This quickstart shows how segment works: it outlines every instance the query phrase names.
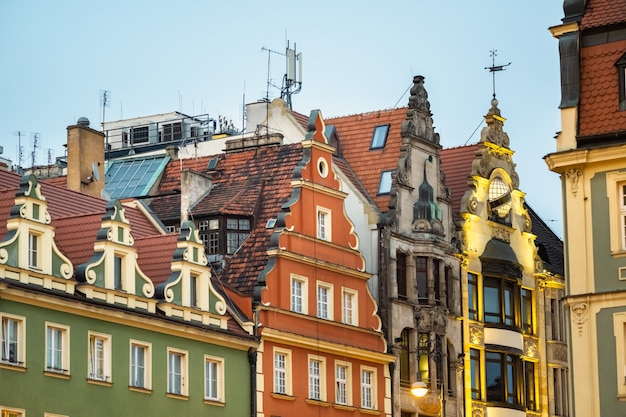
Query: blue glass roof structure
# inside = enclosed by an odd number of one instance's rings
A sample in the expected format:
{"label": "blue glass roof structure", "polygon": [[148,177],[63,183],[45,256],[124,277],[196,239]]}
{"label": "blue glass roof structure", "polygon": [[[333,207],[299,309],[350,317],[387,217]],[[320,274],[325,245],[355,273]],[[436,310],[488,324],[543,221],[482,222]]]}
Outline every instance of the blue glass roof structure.
{"label": "blue glass roof structure", "polygon": [[109,162],[105,175],[105,187],[104,191],[109,199],[120,199],[132,197],[139,197],[147,195],[156,180],[160,177],[170,158],[169,156],[157,155],[159,156],[145,156],[129,159],[114,160]]}

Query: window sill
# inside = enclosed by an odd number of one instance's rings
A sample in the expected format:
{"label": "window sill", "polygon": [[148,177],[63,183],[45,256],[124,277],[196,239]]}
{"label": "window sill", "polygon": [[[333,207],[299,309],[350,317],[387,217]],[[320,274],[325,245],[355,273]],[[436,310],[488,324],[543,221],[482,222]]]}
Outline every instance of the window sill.
{"label": "window sill", "polygon": [[287,395],[288,394],[274,393],[274,392],[270,394],[272,398],[278,399],[291,401],[295,401],[296,397],[295,396]]}
{"label": "window sill", "polygon": [[621,258],[626,257],[626,250],[618,250],[616,251],[611,251],[611,256],[614,258]]}
{"label": "window sill", "polygon": [[354,411],[358,408],[352,406],[340,404],[335,404],[337,403],[333,404],[333,408],[337,409],[338,410],[350,411]]}
{"label": "window sill", "polygon": [[181,394],[167,393],[166,392],[166,396],[170,398],[182,400],[189,400],[189,399],[188,395]]}
{"label": "window sill", "polygon": [[375,415],[379,415],[382,413],[379,411],[374,409],[360,408],[359,407],[359,412],[363,414]]}
{"label": "window sill", "polygon": [[113,385],[112,382],[104,380],[102,380],[87,378],[87,382],[91,384],[97,385],[110,387]]}
{"label": "window sill", "polygon": [[5,369],[7,369],[22,372],[26,372],[26,368],[24,364],[7,362],[0,362],[0,368]]}
{"label": "window sill", "polygon": [[311,399],[307,398],[305,401],[307,404],[324,407],[329,407],[330,405],[330,403],[320,400]]}
{"label": "window sill", "polygon": [[133,386],[129,386],[129,390],[132,391],[151,395],[153,391],[151,389],[143,387]]}
{"label": "window sill", "polygon": [[53,377],[63,379],[69,380],[70,376],[69,371],[61,371],[45,370],[44,373],[45,376]]}
{"label": "window sill", "polygon": [[204,399],[204,404],[209,405],[223,407],[225,407],[225,403],[222,401],[218,400]]}

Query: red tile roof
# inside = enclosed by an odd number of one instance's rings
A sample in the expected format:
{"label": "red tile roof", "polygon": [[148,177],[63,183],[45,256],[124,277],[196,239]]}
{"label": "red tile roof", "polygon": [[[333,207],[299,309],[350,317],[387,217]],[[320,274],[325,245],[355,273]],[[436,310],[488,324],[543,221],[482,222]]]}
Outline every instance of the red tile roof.
{"label": "red tile roof", "polygon": [[138,252],[138,263],[141,270],[145,274],[151,279],[155,286],[165,281],[169,278],[171,271],[171,264],[179,235],[177,234],[164,235],[144,237],[135,240],[135,246]]}
{"label": "red tile roof", "polygon": [[626,2],[622,0],[588,0],[585,12],[581,22],[581,28],[582,30],[621,23],[626,22]]}
{"label": "red tile roof", "polygon": [[465,191],[469,189],[467,180],[471,173],[471,169],[475,154],[479,146],[480,145],[476,144],[444,149],[440,151],[441,167],[445,173],[446,185],[450,190],[452,202],[452,214],[455,219],[459,217],[460,211],[460,204]]}
{"label": "red tile roof", "polygon": [[[400,133],[401,125],[406,117],[407,107],[388,110],[384,110],[367,113],[326,119],[326,126],[334,125],[338,133],[341,150],[341,155],[351,167],[381,212],[387,212],[390,195],[377,195],[382,171],[397,169],[398,160],[402,141]],[[375,126],[390,124],[387,140],[383,148],[370,150],[370,146]]]}
{"label": "red tile roof", "polygon": [[580,75],[581,79],[580,90],[579,123],[579,137],[585,137],[626,131],[626,112],[619,110],[619,86],[617,69],[614,65],[626,50],[626,40],[623,41],[613,42],[582,48],[581,53],[581,64]]}

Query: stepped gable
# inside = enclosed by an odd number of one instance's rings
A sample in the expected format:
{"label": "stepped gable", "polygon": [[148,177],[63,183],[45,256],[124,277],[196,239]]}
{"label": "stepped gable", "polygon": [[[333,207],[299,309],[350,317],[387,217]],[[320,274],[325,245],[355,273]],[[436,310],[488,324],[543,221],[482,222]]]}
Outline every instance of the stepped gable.
{"label": "stepped gable", "polygon": [[450,190],[452,202],[452,215],[455,220],[460,219],[460,209],[461,201],[468,187],[468,178],[471,174],[472,170],[472,164],[479,147],[478,143],[459,147],[442,149],[440,152],[441,165],[445,175],[446,181],[446,185]]}
{"label": "stepped gable", "polygon": [[[402,142],[401,133],[401,125],[406,119],[408,107],[403,107],[388,110],[383,110],[360,114],[325,119],[326,127],[334,126],[339,135],[339,146],[342,156],[350,166],[381,212],[386,212],[391,198],[389,194],[377,195],[382,171],[396,170]],[[390,124],[390,126],[385,146],[378,149],[370,149],[375,126]]]}
{"label": "stepped gable", "polygon": [[622,0],[587,0],[587,5],[580,26],[583,31],[594,28],[603,26],[607,26],[621,23],[626,21],[626,3]]}

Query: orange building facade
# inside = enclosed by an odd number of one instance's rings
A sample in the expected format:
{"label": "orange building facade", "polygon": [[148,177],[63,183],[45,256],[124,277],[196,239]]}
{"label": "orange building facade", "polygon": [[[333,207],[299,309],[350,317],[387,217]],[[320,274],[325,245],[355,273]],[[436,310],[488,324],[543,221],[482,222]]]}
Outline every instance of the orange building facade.
{"label": "orange building facade", "polygon": [[333,166],[334,147],[330,146],[324,132],[325,127],[320,111],[313,111],[309,120],[309,130],[302,144],[303,159],[294,170],[291,198],[283,205],[272,236],[267,264],[260,276],[254,292],[255,319],[261,342],[256,361],[257,416],[286,416],[323,415],[327,416],[392,415],[389,365],[395,358],[387,353],[376,303],[366,284],[371,275],[365,272],[365,260],[359,249],[359,241],[344,206],[346,196]]}

